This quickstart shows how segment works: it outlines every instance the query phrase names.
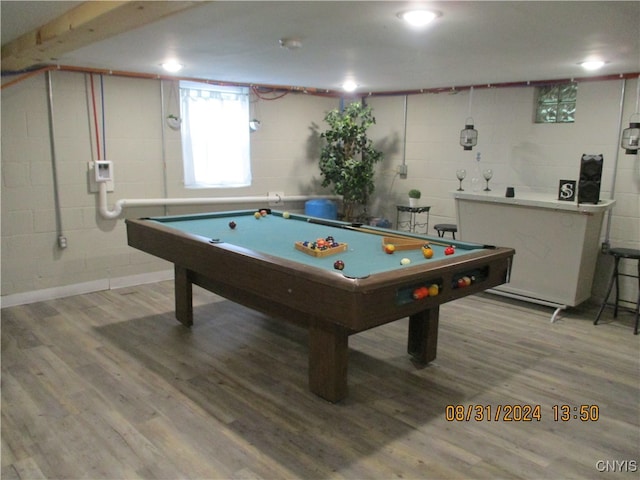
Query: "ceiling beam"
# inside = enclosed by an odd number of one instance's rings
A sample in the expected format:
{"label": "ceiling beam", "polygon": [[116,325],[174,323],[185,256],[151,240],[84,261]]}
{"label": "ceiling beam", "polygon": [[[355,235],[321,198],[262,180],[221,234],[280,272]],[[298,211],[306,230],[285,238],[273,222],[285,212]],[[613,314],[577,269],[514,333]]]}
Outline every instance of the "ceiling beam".
{"label": "ceiling beam", "polygon": [[206,2],[192,1],[87,1],[73,8],[64,14],[2,46],[1,53],[1,67],[3,72],[18,71],[41,65],[56,63],[59,56],[90,44],[145,25]]}

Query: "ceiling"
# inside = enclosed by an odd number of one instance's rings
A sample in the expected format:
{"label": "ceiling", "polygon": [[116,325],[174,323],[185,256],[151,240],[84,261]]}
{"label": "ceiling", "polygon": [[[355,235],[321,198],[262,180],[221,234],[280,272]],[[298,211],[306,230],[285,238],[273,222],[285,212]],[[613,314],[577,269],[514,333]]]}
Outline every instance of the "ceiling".
{"label": "ceiling", "polygon": [[[85,2],[3,1],[0,5],[3,71],[29,68],[37,65],[51,64],[165,75],[160,66],[163,61],[173,57],[185,65],[179,76],[237,83],[337,91],[346,79],[353,79],[359,86],[358,92],[393,92],[478,85],[640,73],[640,1],[578,1],[431,1],[415,2],[393,1],[280,1],[134,2],[138,11],[146,10],[148,16],[137,21],[131,13],[110,18],[95,14],[92,24],[59,16]],[[412,5],[421,5],[440,12],[440,17],[423,30],[410,29],[396,15]],[[608,62],[598,72],[586,72],[577,64],[593,57]],[[30,31],[33,39],[43,39],[36,55],[23,45]],[[294,39],[301,43],[301,48],[289,50],[280,46],[279,39]],[[172,5],[174,10],[160,14],[149,14],[155,4]],[[56,18],[65,25],[46,40],[45,32],[50,31]],[[118,2],[87,2],[105,6]],[[22,63],[11,63],[18,55]]]}

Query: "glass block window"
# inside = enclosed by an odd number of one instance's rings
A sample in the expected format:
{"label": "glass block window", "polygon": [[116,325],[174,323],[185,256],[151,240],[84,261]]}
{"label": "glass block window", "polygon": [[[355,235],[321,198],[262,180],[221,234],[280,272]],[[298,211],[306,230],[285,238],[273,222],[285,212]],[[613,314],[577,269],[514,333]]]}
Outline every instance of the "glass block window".
{"label": "glass block window", "polygon": [[537,95],[535,118],[535,123],[573,123],[575,118],[577,95],[577,83],[567,83],[536,87]]}

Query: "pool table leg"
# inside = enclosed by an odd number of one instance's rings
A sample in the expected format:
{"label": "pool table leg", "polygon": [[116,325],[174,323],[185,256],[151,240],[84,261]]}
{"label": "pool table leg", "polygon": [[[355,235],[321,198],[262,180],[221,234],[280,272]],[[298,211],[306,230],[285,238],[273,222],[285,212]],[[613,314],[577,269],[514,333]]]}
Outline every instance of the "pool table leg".
{"label": "pool table leg", "polygon": [[192,288],[192,283],[189,278],[189,274],[187,269],[176,264],[174,268],[175,302],[175,314],[178,321],[188,327],[193,326],[193,311]]}
{"label": "pool table leg", "polygon": [[340,401],[347,396],[348,333],[345,328],[335,324],[318,321],[311,321],[309,325],[309,387],[313,393],[333,403]]}
{"label": "pool table leg", "polygon": [[418,364],[424,365],[430,362],[436,358],[439,316],[439,307],[437,306],[413,315],[409,316],[408,352]]}

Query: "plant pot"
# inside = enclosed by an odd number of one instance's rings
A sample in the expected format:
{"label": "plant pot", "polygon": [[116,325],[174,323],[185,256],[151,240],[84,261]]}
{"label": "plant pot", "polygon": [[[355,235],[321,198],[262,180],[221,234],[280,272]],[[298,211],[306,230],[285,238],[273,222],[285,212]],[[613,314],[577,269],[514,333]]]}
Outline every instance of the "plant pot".
{"label": "plant pot", "polygon": [[414,208],[419,206],[419,199],[409,197],[409,207]]}

